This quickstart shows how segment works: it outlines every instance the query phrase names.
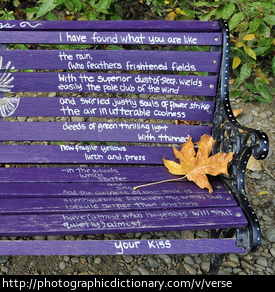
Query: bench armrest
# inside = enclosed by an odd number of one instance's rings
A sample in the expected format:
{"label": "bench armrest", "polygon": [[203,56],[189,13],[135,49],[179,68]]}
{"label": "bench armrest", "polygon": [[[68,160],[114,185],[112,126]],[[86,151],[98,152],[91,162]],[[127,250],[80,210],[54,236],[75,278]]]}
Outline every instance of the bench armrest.
{"label": "bench armrest", "polygon": [[215,110],[213,124],[213,137],[217,140],[216,151],[219,152],[218,149],[224,152],[231,151],[235,151],[235,159],[247,148],[251,148],[252,155],[258,160],[267,158],[269,148],[268,137],[264,132],[245,127],[238,122],[234,116],[233,112],[230,105],[229,96],[229,56],[230,46],[228,25],[226,21],[220,20],[220,24],[223,34],[223,54],[217,92]]}
{"label": "bench armrest", "polygon": [[269,148],[268,137],[264,132],[257,130],[251,129],[241,125],[236,119],[231,108],[229,98],[229,32],[228,25],[224,20],[220,20],[220,25],[223,32],[223,57],[221,67],[219,85],[217,93],[216,100],[213,124],[213,138],[217,141],[213,149],[213,154],[220,152],[235,152],[234,157],[229,167],[229,176],[222,176],[224,182],[232,191],[232,193],[242,208],[250,224],[247,229],[238,231],[238,241],[240,245],[251,251],[255,250],[259,247],[261,238],[260,228],[258,220],[247,198],[245,190],[245,176],[246,168],[249,158],[253,155],[255,159],[260,160],[267,158]]}

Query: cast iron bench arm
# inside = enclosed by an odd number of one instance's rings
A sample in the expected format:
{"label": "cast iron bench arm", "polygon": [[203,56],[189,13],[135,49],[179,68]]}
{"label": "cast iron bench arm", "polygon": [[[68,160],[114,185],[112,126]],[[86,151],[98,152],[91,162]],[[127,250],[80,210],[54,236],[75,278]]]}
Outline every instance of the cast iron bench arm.
{"label": "cast iron bench arm", "polygon": [[221,71],[215,108],[213,127],[213,137],[217,141],[213,150],[214,154],[218,152],[235,152],[234,157],[229,168],[229,176],[223,176],[222,180],[231,191],[235,198],[243,209],[249,223],[247,230],[241,229],[238,230],[238,244],[245,247],[249,251],[254,251],[259,248],[261,240],[260,226],[257,217],[248,200],[245,190],[245,174],[247,165],[249,158],[253,155],[255,159],[260,160],[265,159],[268,154],[269,147],[268,138],[264,132],[243,126],[238,122],[234,116],[229,99],[229,55],[230,47],[229,40],[229,29],[228,24],[223,20],[218,21],[222,29],[223,37],[223,51],[221,67]]}

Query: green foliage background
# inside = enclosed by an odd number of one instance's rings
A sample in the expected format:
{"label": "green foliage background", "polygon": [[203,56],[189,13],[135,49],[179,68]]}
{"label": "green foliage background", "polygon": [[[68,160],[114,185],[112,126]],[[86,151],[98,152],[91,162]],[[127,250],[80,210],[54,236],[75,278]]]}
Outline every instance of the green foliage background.
{"label": "green foliage background", "polygon": [[[181,1],[173,0],[139,0],[139,5],[143,5],[146,8],[149,19],[151,14],[153,19],[167,19],[172,21],[179,20],[200,20],[204,21],[222,18],[226,19],[229,23],[231,38],[231,50],[232,74],[233,78],[230,80],[233,90],[230,97],[240,98],[244,101],[252,100],[256,100],[262,103],[272,103],[274,92],[269,80],[274,80],[275,66],[275,50],[274,29],[275,21],[274,8],[275,10],[274,0],[263,0],[259,1],[247,0],[225,0],[221,1],[215,0],[206,1],[186,0]],[[110,20],[135,19],[135,16],[126,17],[123,8],[123,1],[117,0],[33,0],[26,1],[14,0],[1,0],[0,11],[0,19],[22,19],[35,20],[39,19],[52,20],[58,20],[58,13],[63,12],[63,20]]]}

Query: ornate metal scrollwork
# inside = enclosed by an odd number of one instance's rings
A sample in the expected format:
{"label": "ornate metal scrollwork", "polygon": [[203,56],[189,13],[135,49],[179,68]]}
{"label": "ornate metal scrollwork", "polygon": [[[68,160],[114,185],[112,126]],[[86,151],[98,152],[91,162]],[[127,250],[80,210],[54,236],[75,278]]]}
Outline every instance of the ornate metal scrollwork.
{"label": "ornate metal scrollwork", "polygon": [[229,28],[226,20],[219,20],[223,35],[223,53],[218,91],[216,98],[215,111],[213,123],[213,138],[217,141],[213,150],[214,154],[218,152],[235,152],[234,157],[230,165],[229,176],[222,176],[222,179],[231,191],[242,208],[249,222],[248,228],[244,229],[238,230],[238,239],[239,245],[244,247],[249,251],[254,251],[259,247],[261,240],[261,234],[258,220],[247,198],[245,191],[245,186],[244,177],[248,161],[251,155],[258,159],[264,159],[268,154],[269,145],[267,135],[263,132],[245,127],[239,124],[234,115],[230,105],[229,96],[229,53],[230,49]]}

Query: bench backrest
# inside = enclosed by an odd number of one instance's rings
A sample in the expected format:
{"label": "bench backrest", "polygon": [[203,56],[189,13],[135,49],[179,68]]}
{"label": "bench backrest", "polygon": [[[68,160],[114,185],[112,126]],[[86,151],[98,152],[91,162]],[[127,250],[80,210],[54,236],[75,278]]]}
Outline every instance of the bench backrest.
{"label": "bench backrest", "polygon": [[[162,156],[172,159],[170,145],[182,145],[191,134],[193,141],[198,141],[203,134],[210,134],[217,91],[220,81],[219,75],[222,59],[223,37],[219,21],[200,22],[194,21],[146,21],[142,22],[130,21],[59,22],[55,21],[0,21],[0,32],[1,47],[0,56],[0,113],[3,118],[0,134],[1,147],[0,162],[11,163],[93,163],[162,164]],[[32,144],[12,147],[8,144]],[[22,50],[22,44],[28,48]],[[24,117],[15,121],[15,117]]]}

